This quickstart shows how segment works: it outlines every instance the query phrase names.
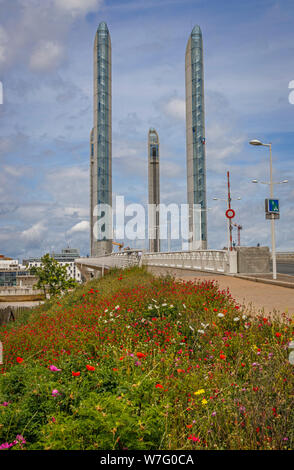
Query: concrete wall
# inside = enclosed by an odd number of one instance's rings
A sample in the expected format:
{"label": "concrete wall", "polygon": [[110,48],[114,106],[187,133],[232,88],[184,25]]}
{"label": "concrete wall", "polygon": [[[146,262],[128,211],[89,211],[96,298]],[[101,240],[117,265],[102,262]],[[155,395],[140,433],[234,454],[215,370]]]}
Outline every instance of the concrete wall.
{"label": "concrete wall", "polygon": [[270,251],[268,247],[236,247],[237,255],[238,273],[244,273],[248,274],[255,273],[269,273],[271,265]]}
{"label": "concrete wall", "polygon": [[42,291],[35,290],[31,288],[23,288],[15,286],[16,287],[0,287],[0,302],[12,302],[21,301],[40,300],[44,299],[44,296]]}

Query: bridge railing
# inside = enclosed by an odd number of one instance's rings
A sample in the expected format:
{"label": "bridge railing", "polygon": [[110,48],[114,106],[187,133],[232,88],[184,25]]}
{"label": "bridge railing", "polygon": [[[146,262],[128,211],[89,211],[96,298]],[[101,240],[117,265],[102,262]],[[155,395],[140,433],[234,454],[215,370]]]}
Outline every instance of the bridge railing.
{"label": "bridge railing", "polygon": [[107,254],[103,256],[98,257],[84,258],[79,258],[75,260],[75,264],[86,266],[89,268],[93,267],[93,268],[97,267],[106,268],[104,269],[111,268],[124,268],[140,264],[141,258],[138,251],[126,251],[120,252]]}
{"label": "bridge railing", "polygon": [[196,250],[198,251],[193,251],[149,253],[144,253],[142,257],[142,264],[153,266],[199,270],[211,272],[230,273],[237,273],[237,253],[233,251],[229,252],[226,250]]}
{"label": "bridge railing", "polygon": [[193,270],[198,270],[210,272],[229,273],[234,274],[238,272],[237,265],[237,251],[228,252],[227,250],[207,250],[187,251],[175,252],[143,253],[139,250],[128,251],[113,253],[99,257],[93,258],[81,258],[74,260],[80,270],[83,267],[103,270],[109,268],[124,268],[141,264],[149,266],[154,266],[172,268],[179,268]]}

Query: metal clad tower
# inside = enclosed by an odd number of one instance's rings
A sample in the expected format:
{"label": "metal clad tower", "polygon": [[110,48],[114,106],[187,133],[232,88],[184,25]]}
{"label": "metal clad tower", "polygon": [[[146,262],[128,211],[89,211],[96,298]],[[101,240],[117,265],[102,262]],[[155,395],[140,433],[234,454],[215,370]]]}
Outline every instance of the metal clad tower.
{"label": "metal clad tower", "polygon": [[148,135],[148,191],[149,213],[149,252],[159,252],[160,250],[159,214],[160,192],[159,160],[159,138],[155,129],[151,128],[150,127]]}
{"label": "metal clad tower", "polygon": [[190,249],[207,249],[207,223],[206,200],[206,169],[205,146],[205,123],[204,98],[203,48],[202,33],[200,28],[197,24],[193,29],[188,41],[186,49],[185,66],[186,96],[186,141],[187,163],[187,184],[189,211],[189,231],[193,236],[189,244]]}
{"label": "metal clad tower", "polygon": [[[90,139],[90,183],[91,195],[90,208],[91,212],[90,216],[91,242],[91,256],[99,256],[112,251],[112,218],[111,213],[106,211],[95,213],[102,203],[109,206],[107,207],[112,207],[112,100],[111,88],[112,90],[111,73],[111,41],[109,32],[106,22],[101,22],[98,27],[94,44],[94,124]],[[95,223],[102,217],[101,229],[94,236],[93,229],[97,224]]]}

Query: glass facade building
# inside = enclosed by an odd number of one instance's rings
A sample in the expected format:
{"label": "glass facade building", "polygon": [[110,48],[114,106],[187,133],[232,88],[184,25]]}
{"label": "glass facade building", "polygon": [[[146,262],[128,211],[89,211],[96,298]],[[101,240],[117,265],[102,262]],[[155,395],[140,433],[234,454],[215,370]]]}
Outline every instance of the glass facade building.
{"label": "glass facade building", "polygon": [[[94,124],[90,136],[90,180],[91,196],[90,207],[91,213],[90,217],[91,239],[91,256],[98,256],[112,251],[112,217],[110,212],[101,209],[102,205],[107,205],[110,209],[112,206],[112,121],[111,117],[112,109],[112,101],[111,90],[112,86],[111,77],[111,41],[107,23],[103,22],[99,24],[95,38],[94,47]],[[97,226],[97,223],[101,218],[101,222]]]}
{"label": "glass facade building", "polygon": [[185,68],[186,90],[186,140],[187,162],[187,182],[189,213],[189,229],[191,236],[189,245],[190,249],[207,249],[207,222],[206,199],[206,167],[205,144],[205,123],[204,98],[203,48],[202,33],[200,28],[197,24],[193,29],[188,41],[186,49]]}
{"label": "glass facade building", "polygon": [[149,223],[149,252],[159,252],[160,250],[159,214],[160,194],[160,184],[159,161],[159,139],[158,134],[155,129],[151,128],[150,127],[148,135],[148,193],[149,211],[148,215]]}

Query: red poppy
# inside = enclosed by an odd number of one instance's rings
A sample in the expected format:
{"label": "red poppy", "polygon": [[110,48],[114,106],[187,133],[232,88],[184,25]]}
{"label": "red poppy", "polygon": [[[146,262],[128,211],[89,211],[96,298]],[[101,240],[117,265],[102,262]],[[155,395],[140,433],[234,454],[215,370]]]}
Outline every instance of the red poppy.
{"label": "red poppy", "polygon": [[135,355],[137,355],[138,359],[141,359],[146,357],[146,355],[140,352],[139,352]]}
{"label": "red poppy", "polygon": [[92,371],[96,370],[95,369],[95,367],[90,365],[86,365],[87,370]]}
{"label": "red poppy", "polygon": [[226,359],[226,355],[222,354],[220,354],[220,359],[225,360]]}
{"label": "red poppy", "polygon": [[18,363],[21,363],[25,360],[23,358],[19,357],[17,357],[16,360]]}
{"label": "red poppy", "polygon": [[276,337],[281,337],[282,334],[278,332],[274,335],[276,335]]}
{"label": "red poppy", "polygon": [[163,390],[163,386],[160,384],[156,384],[156,388],[162,388]]}
{"label": "red poppy", "polygon": [[72,376],[80,376],[80,372],[76,372],[72,371]]}

